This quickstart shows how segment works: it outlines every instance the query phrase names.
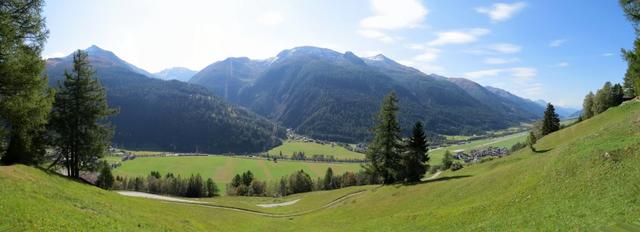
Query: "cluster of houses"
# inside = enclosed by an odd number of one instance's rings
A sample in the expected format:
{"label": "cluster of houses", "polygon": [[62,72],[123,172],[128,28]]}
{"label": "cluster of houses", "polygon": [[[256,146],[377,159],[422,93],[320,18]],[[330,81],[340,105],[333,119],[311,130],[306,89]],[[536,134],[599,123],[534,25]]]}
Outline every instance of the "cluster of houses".
{"label": "cluster of houses", "polygon": [[509,151],[507,148],[489,147],[481,149],[476,149],[472,150],[467,153],[463,152],[465,151],[460,151],[456,152],[453,157],[456,159],[462,160],[466,163],[477,162],[486,157],[500,157],[508,155]]}

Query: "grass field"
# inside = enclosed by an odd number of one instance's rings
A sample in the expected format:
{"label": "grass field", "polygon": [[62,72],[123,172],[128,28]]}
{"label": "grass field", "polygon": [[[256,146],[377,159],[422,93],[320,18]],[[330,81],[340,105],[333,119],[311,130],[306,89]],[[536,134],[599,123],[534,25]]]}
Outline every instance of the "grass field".
{"label": "grass field", "polygon": [[170,172],[184,176],[199,173],[205,178],[212,177],[224,191],[224,184],[229,183],[235,175],[250,170],[258,180],[270,181],[279,180],[281,177],[289,175],[298,170],[303,170],[313,178],[324,175],[327,168],[331,167],[335,173],[339,174],[349,171],[357,171],[361,169],[360,164],[354,163],[323,163],[280,160],[276,162],[260,159],[255,159],[239,157],[221,156],[187,156],[177,157],[160,157],[140,158],[123,162],[121,167],[114,169],[114,174],[124,176],[146,176],[152,171],[158,171],[163,175]]}
{"label": "grass field", "polygon": [[328,144],[322,144],[309,142],[291,141],[285,141],[283,144],[268,151],[269,154],[277,156],[281,151],[283,155],[287,157],[291,156],[295,152],[304,152],[307,157],[318,154],[319,155],[333,155],[337,159],[364,159],[365,155],[361,153],[350,151],[341,146]]}
{"label": "grass field", "polygon": [[[640,228],[640,120],[640,102],[633,102],[611,109],[593,118],[542,138],[536,145],[539,152],[523,149],[509,156],[488,162],[471,165],[455,172],[445,171],[439,178],[414,185],[365,186],[365,192],[329,208],[298,217],[272,218],[227,210],[119,196],[115,193],[78,183],[26,166],[0,166],[0,212],[11,212],[0,217],[0,225],[9,225],[17,230],[56,231],[82,230],[121,231],[386,231],[589,231],[608,230],[614,227]],[[298,199],[313,199],[303,203],[272,210],[283,212],[293,212],[314,207],[317,201],[329,202],[350,189],[293,195],[286,199],[263,198],[265,202]],[[262,198],[211,198],[216,203],[250,208]]]}

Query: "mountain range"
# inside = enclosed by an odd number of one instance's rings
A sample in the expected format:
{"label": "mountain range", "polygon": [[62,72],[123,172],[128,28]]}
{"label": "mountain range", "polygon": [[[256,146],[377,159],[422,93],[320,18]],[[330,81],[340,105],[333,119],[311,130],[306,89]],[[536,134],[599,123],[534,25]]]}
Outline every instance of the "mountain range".
{"label": "mountain range", "polygon": [[[545,105],[515,95],[499,88],[484,86],[467,79],[425,74],[414,68],[403,65],[381,54],[371,57],[359,57],[351,52],[340,53],[329,49],[305,46],[284,50],[271,59],[255,60],[244,57],[234,57],[215,62],[198,72],[183,68],[171,68],[152,74],[121,59],[109,51],[93,46],[86,50],[98,77],[107,90],[109,103],[120,109],[120,114],[110,120],[117,127],[113,143],[130,148],[214,152],[257,152],[276,145],[285,134],[283,128],[291,128],[298,133],[320,139],[345,142],[363,142],[370,138],[370,129],[383,97],[392,91],[397,94],[399,101],[399,120],[406,134],[415,121],[423,121],[429,134],[475,134],[490,130],[497,130],[541,118]],[[47,60],[47,73],[53,87],[62,79],[64,69],[70,69],[72,56]]]}
{"label": "mountain range", "polygon": [[[119,114],[109,119],[116,129],[113,140],[114,145],[134,149],[157,150],[183,152],[195,152],[221,153],[232,152],[237,153],[262,151],[278,144],[285,134],[284,129],[264,118],[244,109],[228,104],[203,87],[178,81],[165,81],[153,78],[153,75],[122,60],[112,53],[95,46],[85,50],[99,80],[106,89],[109,106],[119,109]],[[46,70],[51,86],[58,86],[64,78],[63,74],[65,70],[71,70],[72,55],[61,58],[47,59]]]}
{"label": "mountain range", "polygon": [[322,139],[350,142],[365,141],[369,136],[374,114],[378,111],[381,99],[392,90],[398,95],[400,104],[399,122],[407,127],[418,120],[425,122],[428,131],[440,134],[471,134],[491,130],[502,129],[541,117],[543,109],[531,101],[518,97],[503,90],[499,92],[466,79],[454,78],[450,79],[441,76],[425,74],[416,69],[403,65],[382,55],[370,57],[359,57],[350,52],[342,53],[323,48],[311,47],[306,46],[285,50],[273,58],[262,60],[253,60],[245,57],[231,58],[213,63],[196,74],[189,82],[204,86],[227,101],[247,108],[299,133]]}

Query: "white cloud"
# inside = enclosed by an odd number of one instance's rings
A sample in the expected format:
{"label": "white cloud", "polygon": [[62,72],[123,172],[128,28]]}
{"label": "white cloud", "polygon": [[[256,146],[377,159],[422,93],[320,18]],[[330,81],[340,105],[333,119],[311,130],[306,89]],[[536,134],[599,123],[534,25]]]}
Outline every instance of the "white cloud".
{"label": "white cloud", "polygon": [[493,44],[489,46],[489,49],[500,53],[509,54],[520,52],[522,49],[523,48],[519,46],[514,44],[504,43],[500,43],[496,44]]}
{"label": "white cloud", "polygon": [[504,3],[496,3],[489,7],[479,7],[475,9],[479,13],[486,14],[490,17],[493,22],[498,22],[505,21],[511,18],[513,15],[527,6],[525,2],[510,3],[512,4]]}
{"label": "white cloud", "polygon": [[392,43],[396,41],[396,39],[380,31],[376,30],[358,30],[357,33],[366,38],[375,39],[380,41],[384,43]]}
{"label": "white cloud", "polygon": [[611,53],[604,53],[600,55],[607,57],[612,56],[615,54]]}
{"label": "white cloud", "polygon": [[261,15],[257,20],[259,24],[270,26],[281,24],[283,21],[284,23],[284,18],[281,13],[275,12],[268,12],[266,13]]}
{"label": "white cloud", "polygon": [[517,58],[507,58],[509,59],[493,57],[487,57],[489,58],[485,58],[483,62],[486,64],[498,65],[499,64],[506,64],[518,62],[520,60]]}
{"label": "white cloud", "polygon": [[423,53],[415,57],[414,56],[414,60],[424,62],[431,62],[437,59],[438,58],[441,51],[440,49],[432,48],[424,48],[423,51]]}
{"label": "white cloud", "polygon": [[490,33],[490,30],[483,28],[471,28],[473,29],[461,30],[457,30],[440,32],[436,33],[437,38],[427,43],[430,46],[438,46],[450,44],[464,44],[471,43],[477,41],[478,37],[485,35]]}
{"label": "white cloud", "polygon": [[557,64],[553,66],[556,67],[561,68],[569,66],[569,63],[567,62],[559,62],[561,63],[557,63]]}
{"label": "white cloud", "polygon": [[535,68],[525,67],[514,67],[512,68],[479,70],[465,73],[464,76],[480,83],[484,85],[488,85],[504,89],[521,96],[532,98],[539,98],[543,90],[543,86],[535,78],[537,75],[537,71]]}
{"label": "white cloud", "polygon": [[424,20],[429,11],[420,1],[416,0],[371,0],[370,4],[373,11],[374,15],[363,19],[360,22],[360,26],[364,28],[377,29],[392,29],[411,28],[419,26]]}
{"label": "white cloud", "polygon": [[566,42],[568,41],[565,39],[556,39],[558,40],[554,40],[549,43],[549,46],[552,47],[559,47],[561,46]]}

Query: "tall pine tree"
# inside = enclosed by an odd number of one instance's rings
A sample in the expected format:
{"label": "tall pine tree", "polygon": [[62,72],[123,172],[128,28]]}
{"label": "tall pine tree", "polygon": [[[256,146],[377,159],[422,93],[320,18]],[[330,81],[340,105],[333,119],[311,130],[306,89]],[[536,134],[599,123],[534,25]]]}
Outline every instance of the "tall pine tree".
{"label": "tall pine tree", "polygon": [[63,160],[69,176],[78,178],[81,170],[92,170],[96,168],[97,161],[103,154],[109,146],[113,129],[103,121],[109,116],[115,114],[115,110],[108,107],[105,90],[94,76],[94,72],[88,60],[88,56],[86,52],[79,50],[73,56],[73,69],[72,73],[65,72],[65,79],[61,87],[57,92],[51,119],[51,127],[55,146],[59,155],[58,160]]}
{"label": "tall pine tree", "polygon": [[6,164],[20,163],[31,164],[39,162],[44,154],[44,143],[43,137],[48,115],[50,111],[53,95],[47,85],[47,79],[42,76],[44,68],[44,61],[39,57],[42,50],[48,34],[42,12],[44,4],[43,0],[12,0],[10,1],[0,1],[0,151],[1,161]]}
{"label": "tall pine tree", "polygon": [[397,105],[397,98],[395,93],[391,91],[383,100],[380,111],[376,118],[376,123],[373,129],[374,133],[374,137],[369,145],[367,153],[367,158],[369,162],[365,167],[368,171],[374,175],[381,176],[385,184],[394,183],[398,178],[402,171],[400,155],[402,151],[401,141],[401,130],[397,118],[397,112],[399,109]]}
{"label": "tall pine tree", "polygon": [[542,135],[544,136],[560,129],[560,120],[558,114],[555,113],[555,109],[553,105],[550,103],[548,103],[544,115],[542,129]]}
{"label": "tall pine tree", "polygon": [[429,157],[427,153],[428,147],[424,130],[422,123],[418,121],[415,124],[412,130],[412,134],[410,138],[406,147],[406,151],[403,157],[403,163],[405,170],[405,177],[407,182],[415,182],[420,181],[428,169],[428,165]]}

